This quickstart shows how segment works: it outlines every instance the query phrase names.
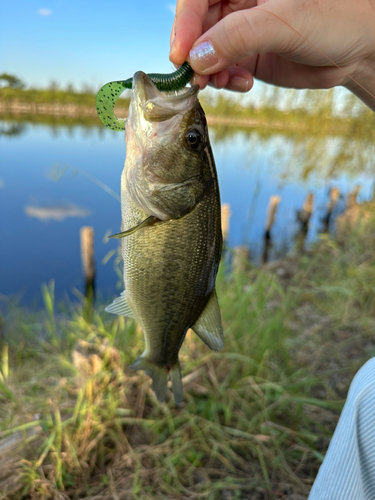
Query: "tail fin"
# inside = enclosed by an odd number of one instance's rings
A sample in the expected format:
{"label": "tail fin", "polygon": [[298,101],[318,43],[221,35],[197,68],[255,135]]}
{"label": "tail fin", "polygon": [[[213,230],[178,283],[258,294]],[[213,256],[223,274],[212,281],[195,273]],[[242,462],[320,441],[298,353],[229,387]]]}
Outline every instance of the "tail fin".
{"label": "tail fin", "polygon": [[[157,398],[160,402],[164,402],[167,391],[167,387],[168,371],[167,367],[160,366],[150,361],[142,355],[129,367],[136,370],[143,370],[152,378],[152,388]],[[179,362],[170,370],[170,374],[175,401],[177,405],[181,404],[183,400],[183,393],[180,369]]]}
{"label": "tail fin", "polygon": [[170,373],[170,377],[171,379],[173,392],[176,405],[180,405],[183,401],[183,389],[181,377],[181,374],[180,365],[178,361],[177,364],[171,369]]}

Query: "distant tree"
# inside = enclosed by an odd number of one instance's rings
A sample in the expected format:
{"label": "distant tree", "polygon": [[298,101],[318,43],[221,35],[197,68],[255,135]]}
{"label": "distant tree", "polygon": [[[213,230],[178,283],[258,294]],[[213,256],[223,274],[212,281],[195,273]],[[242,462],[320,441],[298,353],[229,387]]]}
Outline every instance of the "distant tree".
{"label": "distant tree", "polygon": [[66,86],[66,91],[70,93],[75,93],[75,91],[74,87],[72,83],[68,83],[67,88]]}
{"label": "distant tree", "polygon": [[88,84],[87,83],[83,83],[82,86],[82,90],[81,92],[85,94],[93,94],[94,92],[93,88]]}
{"label": "distant tree", "polygon": [[59,89],[59,83],[54,80],[52,80],[49,85],[48,90],[55,92],[56,91]]}
{"label": "distant tree", "polygon": [[0,73],[0,86],[11,87],[9,88],[20,89],[26,88],[24,82],[15,76],[6,73],[2,73],[1,75]]}

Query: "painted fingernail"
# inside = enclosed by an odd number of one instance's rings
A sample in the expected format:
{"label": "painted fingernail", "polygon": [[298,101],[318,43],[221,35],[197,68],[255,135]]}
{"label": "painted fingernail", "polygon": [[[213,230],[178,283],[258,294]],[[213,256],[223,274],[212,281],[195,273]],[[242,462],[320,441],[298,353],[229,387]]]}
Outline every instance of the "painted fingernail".
{"label": "painted fingernail", "polygon": [[251,86],[249,80],[243,78],[238,76],[232,76],[229,81],[226,87],[227,89],[238,92],[246,92],[251,89]]}
{"label": "painted fingernail", "polygon": [[205,41],[200,44],[191,50],[189,55],[190,57],[190,61],[197,70],[203,73],[206,70],[208,70],[214,66],[219,60],[217,56],[214,48],[210,41]]}

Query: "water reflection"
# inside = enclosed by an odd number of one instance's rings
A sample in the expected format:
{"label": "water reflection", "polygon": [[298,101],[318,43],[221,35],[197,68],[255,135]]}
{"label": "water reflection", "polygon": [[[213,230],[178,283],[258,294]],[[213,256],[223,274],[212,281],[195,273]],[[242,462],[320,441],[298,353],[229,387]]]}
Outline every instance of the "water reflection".
{"label": "water reflection", "polygon": [[0,135],[11,137],[11,136],[15,136],[20,135],[26,131],[26,127],[25,124],[14,122],[16,123],[9,123],[5,122],[5,123],[0,121]]}
{"label": "water reflection", "polygon": [[61,222],[62,221],[69,217],[86,217],[92,213],[74,204],[69,204],[67,205],[58,205],[45,207],[37,206],[33,206],[29,205],[25,207],[25,212],[29,217],[33,217],[45,222],[53,220]]}
{"label": "water reflection", "polygon": [[[62,125],[55,116],[47,126],[39,121],[44,117],[35,117],[33,122],[21,122],[22,135],[0,135],[2,158],[0,175],[4,188],[0,197],[0,213],[8,215],[0,218],[0,292],[8,294],[26,290],[23,301],[27,302],[39,294],[41,283],[55,279],[57,299],[75,287],[82,289],[82,276],[79,245],[79,232],[83,223],[94,227],[98,294],[114,295],[118,277],[112,269],[118,242],[105,238],[105,234],[121,232],[121,217],[118,196],[125,153],[124,136],[94,123],[74,125],[68,120]],[[326,135],[310,137],[305,133],[245,129],[237,130],[231,127],[212,127],[210,133],[220,183],[222,204],[227,204],[226,246],[230,248],[240,246],[249,248],[251,259],[257,264],[277,258],[295,246],[295,234],[304,229],[303,245],[308,244],[317,238],[323,226],[332,229],[332,222],[343,207],[341,199],[328,208],[330,197],[327,187],[336,188],[345,197],[358,184],[362,186],[361,197],[369,200],[372,196],[372,181],[375,170],[372,160],[354,170],[351,157],[346,163],[343,155],[333,170],[330,158],[337,160],[343,138]],[[366,150],[357,136],[347,148],[349,152],[358,150],[361,161],[373,152],[373,144]],[[304,222],[304,203],[309,192],[313,198],[308,223]],[[272,218],[267,212],[271,196],[278,201]],[[51,200],[70,200],[69,203],[39,203],[47,198]],[[14,120],[0,124],[1,130],[8,130]],[[23,252],[25,240],[29,243],[27,255]],[[107,254],[114,256],[105,265],[100,263],[108,261]]]}
{"label": "water reflection", "polygon": [[[273,141],[273,155],[281,161],[287,156],[289,160],[287,168],[280,173],[280,180],[288,180],[292,177],[306,181],[312,175],[319,174],[322,180],[328,180],[344,172],[356,175],[360,172],[375,173],[375,142],[373,136],[373,126],[375,122],[375,118],[367,123],[360,121],[351,120],[343,130],[337,130],[320,124],[325,122],[317,118],[308,120],[305,127],[287,129],[256,128],[215,124],[210,126],[210,133],[216,143],[228,143],[240,135],[249,146],[249,149],[257,149],[268,146],[269,142]],[[16,117],[10,115],[9,120],[3,119],[0,123],[0,135],[13,136],[24,134],[28,124],[48,125],[53,136],[58,139],[63,132],[73,138],[78,131],[85,138],[98,138],[103,141],[113,132],[105,129],[96,117],[86,116],[79,118],[39,115],[20,115]],[[277,137],[282,139],[278,144],[273,140]]]}

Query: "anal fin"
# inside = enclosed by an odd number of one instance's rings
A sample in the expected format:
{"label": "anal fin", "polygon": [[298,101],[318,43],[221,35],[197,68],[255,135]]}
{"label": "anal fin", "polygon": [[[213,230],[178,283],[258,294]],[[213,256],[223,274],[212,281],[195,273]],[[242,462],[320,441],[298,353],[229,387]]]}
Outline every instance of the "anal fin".
{"label": "anal fin", "polygon": [[105,308],[106,312],[133,318],[135,318],[135,316],[128,303],[126,299],[126,291],[123,291],[119,297],[115,299],[112,303]]}
{"label": "anal fin", "polygon": [[210,349],[217,351],[223,349],[224,345],[223,328],[222,326],[220,310],[217,298],[216,290],[214,289],[207,304],[200,317],[192,327],[193,330]]}

